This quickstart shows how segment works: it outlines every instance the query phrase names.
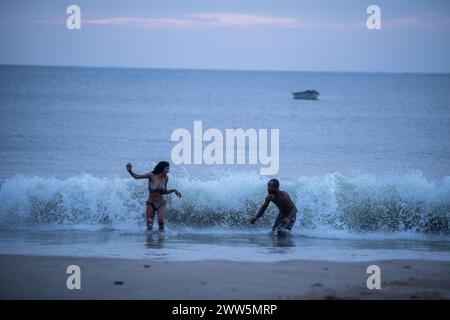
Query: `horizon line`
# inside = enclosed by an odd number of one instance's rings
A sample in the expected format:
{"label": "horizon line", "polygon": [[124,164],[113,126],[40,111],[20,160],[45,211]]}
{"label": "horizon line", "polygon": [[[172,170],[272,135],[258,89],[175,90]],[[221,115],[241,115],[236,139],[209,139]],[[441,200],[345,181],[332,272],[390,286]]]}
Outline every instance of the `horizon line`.
{"label": "horizon line", "polygon": [[0,67],[33,67],[76,68],[99,69],[121,69],[144,70],[165,70],[174,71],[178,70],[185,71],[219,71],[242,72],[287,72],[298,73],[302,72],[311,73],[354,73],[377,74],[425,74],[446,75],[450,75],[450,71],[444,71],[440,72],[432,71],[372,71],[362,70],[358,71],[338,70],[332,70],[328,71],[322,70],[302,70],[294,69],[296,70],[276,69],[252,69],[218,68],[203,68],[181,67],[148,67],[140,66],[142,67],[128,66],[100,66],[78,65],[62,65],[54,64],[56,65],[46,64],[26,64],[6,63],[0,62]]}

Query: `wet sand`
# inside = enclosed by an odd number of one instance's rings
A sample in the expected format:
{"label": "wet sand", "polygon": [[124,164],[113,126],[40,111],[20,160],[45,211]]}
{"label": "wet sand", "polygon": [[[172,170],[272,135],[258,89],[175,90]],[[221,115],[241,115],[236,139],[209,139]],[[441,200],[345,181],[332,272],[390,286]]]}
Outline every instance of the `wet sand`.
{"label": "wet sand", "polygon": [[[398,260],[363,262],[340,262],[303,260],[265,263],[260,262],[208,261],[182,262],[80,257],[59,257],[12,255],[0,255],[0,299],[7,299],[390,299],[450,299],[450,262],[410,260]],[[365,284],[369,275],[365,271],[371,263],[381,267],[381,290],[369,290]],[[66,286],[67,277],[66,268],[70,265],[78,265],[81,269],[81,290],[69,290]]]}

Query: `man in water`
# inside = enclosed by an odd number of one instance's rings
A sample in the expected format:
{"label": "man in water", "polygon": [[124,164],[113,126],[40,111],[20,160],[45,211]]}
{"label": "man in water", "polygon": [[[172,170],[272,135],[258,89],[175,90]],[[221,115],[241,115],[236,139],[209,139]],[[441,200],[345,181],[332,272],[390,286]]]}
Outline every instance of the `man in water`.
{"label": "man in water", "polygon": [[279,213],[275,221],[272,230],[273,231],[277,230],[279,234],[286,230],[291,230],[296,220],[297,209],[294,203],[287,192],[279,190],[280,183],[277,179],[273,179],[268,182],[268,195],[266,198],[264,203],[254,218],[251,219],[251,224],[255,224],[258,219],[263,216],[265,212],[271,201],[276,205],[279,210]]}

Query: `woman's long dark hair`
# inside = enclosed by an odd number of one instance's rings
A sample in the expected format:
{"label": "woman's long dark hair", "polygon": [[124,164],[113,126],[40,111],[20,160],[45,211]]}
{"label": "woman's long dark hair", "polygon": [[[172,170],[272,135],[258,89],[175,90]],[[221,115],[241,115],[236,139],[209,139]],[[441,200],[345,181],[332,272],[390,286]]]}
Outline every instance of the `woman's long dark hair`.
{"label": "woman's long dark hair", "polygon": [[165,161],[162,161],[158,163],[154,168],[152,172],[154,174],[159,174],[163,172],[165,168],[169,166],[170,165],[169,163]]}

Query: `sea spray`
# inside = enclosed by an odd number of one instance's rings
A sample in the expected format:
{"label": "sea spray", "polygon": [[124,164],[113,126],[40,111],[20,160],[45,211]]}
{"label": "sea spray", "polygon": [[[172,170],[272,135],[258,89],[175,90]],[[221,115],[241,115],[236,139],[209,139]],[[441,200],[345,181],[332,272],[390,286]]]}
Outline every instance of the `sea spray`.
{"label": "sea spray", "polygon": [[[347,177],[337,174],[309,177],[300,177],[287,181],[281,181],[281,189],[290,193],[299,210],[293,233],[308,230],[319,230],[324,234],[341,230],[366,233],[381,232],[390,233],[403,232],[450,235],[450,176],[437,183],[429,181],[419,172],[406,175],[366,176]],[[66,227],[95,226],[123,229],[145,228],[145,202],[148,196],[146,182],[119,178],[100,178],[89,175],[81,175],[65,179],[18,176],[3,182],[0,189],[0,226],[4,228],[27,227],[31,228],[46,225],[58,225]],[[167,195],[167,220],[169,228],[185,227],[200,228],[208,227],[223,228],[250,228],[249,221],[263,202],[266,192],[266,180],[255,174],[241,174],[229,173],[217,178],[204,180],[183,176],[171,177],[170,186],[178,189],[183,195],[180,200]],[[258,226],[269,227],[277,213],[276,207],[272,204]]]}

